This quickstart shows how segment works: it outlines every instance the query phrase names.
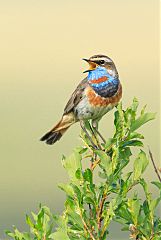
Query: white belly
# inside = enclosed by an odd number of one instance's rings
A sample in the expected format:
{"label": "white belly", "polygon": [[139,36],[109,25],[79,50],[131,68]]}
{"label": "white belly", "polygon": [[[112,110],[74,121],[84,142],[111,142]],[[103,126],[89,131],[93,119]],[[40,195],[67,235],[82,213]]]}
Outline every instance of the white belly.
{"label": "white belly", "polygon": [[92,106],[87,99],[87,97],[86,97],[84,98],[83,98],[81,102],[75,107],[74,111],[77,119],[80,120],[91,119],[95,119],[100,118],[114,107],[113,105],[112,107],[112,104],[107,105],[109,106]]}

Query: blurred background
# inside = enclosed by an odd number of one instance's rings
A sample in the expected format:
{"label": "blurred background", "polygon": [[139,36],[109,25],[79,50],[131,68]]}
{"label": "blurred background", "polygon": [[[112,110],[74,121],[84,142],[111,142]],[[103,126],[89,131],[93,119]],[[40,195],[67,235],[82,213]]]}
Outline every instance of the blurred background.
{"label": "blurred background", "polygon": [[[117,67],[123,87],[123,103],[125,107],[131,103],[134,96],[138,98],[141,106],[147,104],[149,111],[157,112],[157,119],[144,127],[140,130],[145,136],[145,149],[149,145],[156,161],[159,166],[160,153],[159,149],[160,143],[160,105],[159,64],[159,0],[137,0],[133,1],[125,0],[120,1],[114,0],[83,0],[79,1],[69,0],[53,0],[16,1],[6,0],[0,2],[0,99],[0,126],[1,130],[0,149],[0,238],[3,238],[5,229],[10,229],[13,224],[21,230],[26,230],[25,223],[25,214],[36,210],[40,202],[50,207],[52,211],[59,213],[63,210],[64,194],[57,188],[57,184],[66,180],[67,176],[61,164],[62,154],[69,155],[73,148],[80,144],[79,133],[80,129],[78,124],[72,127],[64,136],[61,141],[53,146],[49,146],[39,141],[40,137],[58,121],[61,116],[64,107],[70,95],[80,80],[86,76],[83,72],[88,67],[82,58],[87,58],[95,54],[106,54],[113,59]],[[100,128],[106,138],[113,134],[113,110],[100,122]],[[148,181],[156,180],[154,169],[150,163],[146,175]],[[124,237],[123,233],[116,232],[113,225],[111,235],[113,239],[120,239]],[[152,189],[155,196],[156,189]]]}

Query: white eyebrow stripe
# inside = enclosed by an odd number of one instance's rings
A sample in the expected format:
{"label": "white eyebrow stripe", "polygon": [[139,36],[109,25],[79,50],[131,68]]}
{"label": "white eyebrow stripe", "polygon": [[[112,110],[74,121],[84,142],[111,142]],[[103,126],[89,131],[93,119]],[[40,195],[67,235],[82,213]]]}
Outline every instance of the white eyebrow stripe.
{"label": "white eyebrow stripe", "polygon": [[107,62],[113,62],[109,59],[104,57],[99,58],[101,57],[95,58],[97,57],[93,58],[90,58],[90,60],[97,61],[105,60],[103,61]]}

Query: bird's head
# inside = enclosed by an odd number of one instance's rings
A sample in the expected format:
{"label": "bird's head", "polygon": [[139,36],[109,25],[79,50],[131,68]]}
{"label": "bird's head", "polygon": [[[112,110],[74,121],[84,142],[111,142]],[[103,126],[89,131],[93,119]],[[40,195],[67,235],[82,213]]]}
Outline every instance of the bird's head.
{"label": "bird's head", "polygon": [[110,58],[104,55],[95,55],[91,57],[88,59],[84,59],[86,58],[82,59],[89,63],[89,69],[85,71],[84,70],[84,74],[86,72],[90,72],[95,70],[102,71],[107,71],[108,74],[114,77],[118,77],[118,73],[114,63]]}

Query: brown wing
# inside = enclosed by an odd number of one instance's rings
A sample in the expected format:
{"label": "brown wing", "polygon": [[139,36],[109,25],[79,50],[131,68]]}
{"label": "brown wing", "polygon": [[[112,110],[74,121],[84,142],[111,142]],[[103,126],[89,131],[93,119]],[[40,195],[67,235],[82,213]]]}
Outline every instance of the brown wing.
{"label": "brown wing", "polygon": [[88,84],[88,81],[86,77],[85,79],[83,79],[77,87],[75,91],[72,93],[71,97],[67,103],[64,109],[64,114],[66,114],[72,111],[73,111],[73,109],[80,101],[83,97],[83,94],[84,90]]}

